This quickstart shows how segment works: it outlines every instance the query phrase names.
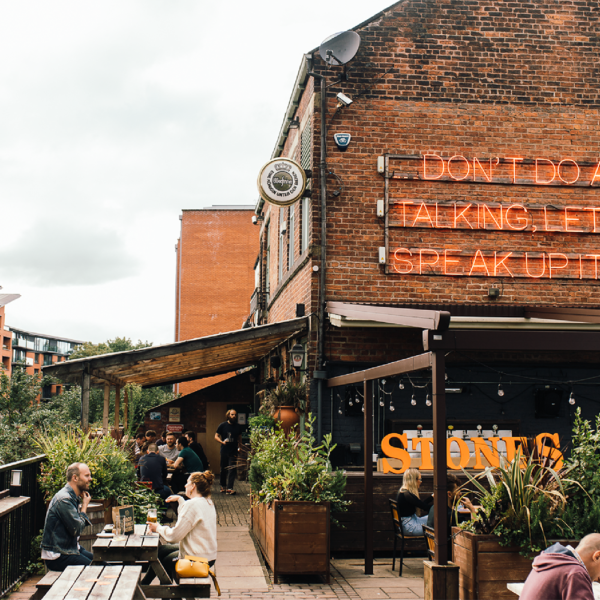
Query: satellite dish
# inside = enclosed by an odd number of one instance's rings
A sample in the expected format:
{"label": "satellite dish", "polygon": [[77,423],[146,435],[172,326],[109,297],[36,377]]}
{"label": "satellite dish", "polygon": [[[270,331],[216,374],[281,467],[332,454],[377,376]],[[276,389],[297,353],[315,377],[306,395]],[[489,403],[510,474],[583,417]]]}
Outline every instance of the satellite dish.
{"label": "satellite dish", "polygon": [[360,45],[361,38],[355,31],[344,31],[332,35],[325,39],[320,46],[319,51],[321,58],[330,66],[344,65],[354,58]]}

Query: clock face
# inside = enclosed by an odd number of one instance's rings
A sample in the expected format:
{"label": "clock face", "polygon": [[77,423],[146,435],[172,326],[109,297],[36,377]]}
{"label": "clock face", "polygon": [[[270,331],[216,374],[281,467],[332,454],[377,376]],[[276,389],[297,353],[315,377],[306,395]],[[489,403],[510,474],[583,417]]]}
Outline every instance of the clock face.
{"label": "clock face", "polygon": [[291,159],[283,158],[277,158],[270,161],[264,165],[259,174],[258,179],[258,188],[261,196],[265,201],[278,206],[287,206],[292,204],[301,198],[306,186],[306,174],[300,165]]}

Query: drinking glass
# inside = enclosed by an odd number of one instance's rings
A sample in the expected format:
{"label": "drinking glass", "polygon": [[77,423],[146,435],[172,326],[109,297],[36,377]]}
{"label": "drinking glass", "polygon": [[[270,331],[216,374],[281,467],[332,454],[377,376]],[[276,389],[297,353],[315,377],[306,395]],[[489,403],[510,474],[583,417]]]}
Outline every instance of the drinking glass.
{"label": "drinking glass", "polygon": [[114,535],[114,540],[118,541],[122,541],[126,539],[125,530],[125,522],[121,519],[117,519],[113,529]]}
{"label": "drinking glass", "polygon": [[157,509],[155,508],[149,508],[147,512],[147,522],[150,523],[156,523],[157,521]]}

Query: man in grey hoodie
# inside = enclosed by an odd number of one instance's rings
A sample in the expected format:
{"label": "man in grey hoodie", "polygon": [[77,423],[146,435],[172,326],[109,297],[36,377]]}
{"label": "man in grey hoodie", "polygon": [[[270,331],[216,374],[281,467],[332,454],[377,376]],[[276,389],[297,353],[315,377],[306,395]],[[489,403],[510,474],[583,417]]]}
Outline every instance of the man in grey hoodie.
{"label": "man in grey hoodie", "polygon": [[585,536],[575,548],[557,543],[550,547],[535,558],[533,562],[533,568],[524,585],[521,595],[519,600],[594,600],[592,581],[600,581],[600,534],[594,533]]}

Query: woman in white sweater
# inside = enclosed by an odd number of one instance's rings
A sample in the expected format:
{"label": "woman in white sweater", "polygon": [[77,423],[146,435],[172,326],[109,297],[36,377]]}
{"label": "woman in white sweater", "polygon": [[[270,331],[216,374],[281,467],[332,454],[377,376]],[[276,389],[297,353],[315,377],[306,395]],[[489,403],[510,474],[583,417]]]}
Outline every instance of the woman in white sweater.
{"label": "woman in white sweater", "polygon": [[[217,523],[215,506],[210,497],[214,474],[210,471],[191,473],[185,487],[185,493],[190,500],[186,501],[180,496],[174,495],[167,498],[166,502],[179,502],[178,517],[175,527],[169,527],[152,523],[148,523],[148,528],[152,533],[157,532],[168,543],[160,545],[158,553],[159,560],[169,575],[173,580],[175,561],[187,555],[203,557],[208,560],[210,566],[214,565],[217,554]],[[149,585],[155,576],[151,566],[142,581],[142,585]]]}

